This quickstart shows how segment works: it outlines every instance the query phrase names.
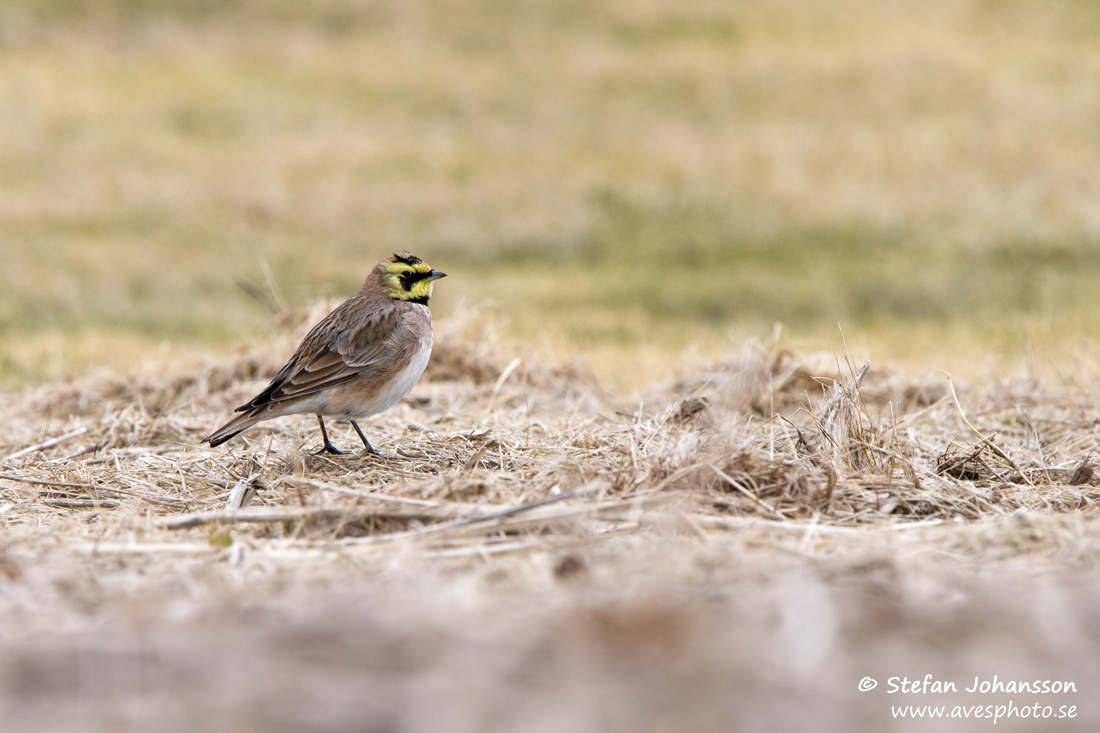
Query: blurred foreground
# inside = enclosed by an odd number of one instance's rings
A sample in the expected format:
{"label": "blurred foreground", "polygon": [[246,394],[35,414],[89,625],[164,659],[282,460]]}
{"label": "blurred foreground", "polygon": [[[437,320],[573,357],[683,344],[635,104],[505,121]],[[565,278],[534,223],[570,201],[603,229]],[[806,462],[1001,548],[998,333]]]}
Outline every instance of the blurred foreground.
{"label": "blurred foreground", "polygon": [[[370,594],[324,590],[296,580],[274,600],[259,583],[211,598],[113,603],[101,607],[108,620],[39,641],[0,642],[0,709],[7,731],[383,731],[481,733],[736,731],[989,731],[1094,731],[1100,719],[1095,699],[1100,601],[1095,592],[1044,581],[953,582],[939,575],[895,577],[889,567],[866,567],[842,582],[832,577],[840,568],[790,560],[755,579],[716,580],[690,588],[670,576],[659,553],[684,552],[685,544],[666,539],[644,547],[586,549],[594,568],[562,581],[514,562],[492,560],[467,586],[437,577],[390,583]],[[627,553],[660,569],[647,583],[623,595],[621,583],[587,577],[604,572],[608,552]],[[966,694],[975,677],[992,681],[1073,681],[1075,694]],[[890,677],[924,681],[925,676],[956,683],[957,694],[890,694]],[[970,711],[970,719],[907,720],[893,717],[890,708],[922,705]],[[235,569],[240,576],[270,573],[281,561],[261,550]],[[706,559],[728,568],[758,559],[732,547]],[[361,580],[351,567],[326,579],[349,585]],[[863,677],[878,678],[875,690],[858,692]],[[1038,702],[1047,717],[1018,714]],[[975,721],[973,707],[992,710]]]}

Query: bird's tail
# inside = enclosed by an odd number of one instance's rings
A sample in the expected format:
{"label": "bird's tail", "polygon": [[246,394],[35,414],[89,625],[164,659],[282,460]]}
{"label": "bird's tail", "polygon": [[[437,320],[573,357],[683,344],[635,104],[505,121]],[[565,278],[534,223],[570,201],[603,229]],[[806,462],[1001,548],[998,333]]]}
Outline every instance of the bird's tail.
{"label": "bird's tail", "polygon": [[253,411],[249,411],[239,415],[219,428],[201,441],[209,443],[211,447],[216,447],[226,442],[249,428],[253,425],[261,420],[262,416]]}

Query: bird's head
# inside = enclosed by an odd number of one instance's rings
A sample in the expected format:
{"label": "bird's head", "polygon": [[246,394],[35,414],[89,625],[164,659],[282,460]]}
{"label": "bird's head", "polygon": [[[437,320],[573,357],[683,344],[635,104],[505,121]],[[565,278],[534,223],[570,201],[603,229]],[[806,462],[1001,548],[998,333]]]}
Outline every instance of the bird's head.
{"label": "bird's head", "polygon": [[433,292],[433,281],[445,277],[446,273],[434,270],[420,258],[407,252],[394,254],[377,265],[375,271],[383,292],[393,299],[423,304],[427,304]]}

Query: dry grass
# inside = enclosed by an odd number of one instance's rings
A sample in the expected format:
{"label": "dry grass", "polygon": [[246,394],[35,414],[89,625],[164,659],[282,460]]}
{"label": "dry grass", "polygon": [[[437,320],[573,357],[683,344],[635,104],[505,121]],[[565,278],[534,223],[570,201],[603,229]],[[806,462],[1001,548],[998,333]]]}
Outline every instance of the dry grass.
{"label": "dry grass", "polygon": [[[444,322],[428,376],[405,403],[371,422],[369,433],[388,458],[311,456],[315,426],[309,418],[275,420],[225,449],[209,450],[196,441],[276,370],[283,348],[149,366],[138,373],[99,372],[1,397],[0,440],[0,613],[3,619],[0,709],[15,730],[227,729],[249,730],[771,730],[782,728],[912,730],[889,720],[890,695],[854,691],[860,677],[933,673],[966,684],[974,677],[1074,680],[1080,694],[1053,697],[1080,710],[1056,730],[1095,728],[1099,599],[1091,587],[1100,538],[1092,507],[1100,498],[1092,465],[1098,438],[1093,383],[1021,381],[952,386],[942,374],[918,380],[891,370],[746,346],[726,360],[630,399],[615,397],[573,366],[547,366],[498,343],[482,318]],[[231,493],[254,493],[246,509],[225,511]],[[996,695],[956,699],[965,704],[1006,703]],[[336,442],[354,445],[351,430],[336,430]],[[1018,719],[998,727],[1033,730]]]}

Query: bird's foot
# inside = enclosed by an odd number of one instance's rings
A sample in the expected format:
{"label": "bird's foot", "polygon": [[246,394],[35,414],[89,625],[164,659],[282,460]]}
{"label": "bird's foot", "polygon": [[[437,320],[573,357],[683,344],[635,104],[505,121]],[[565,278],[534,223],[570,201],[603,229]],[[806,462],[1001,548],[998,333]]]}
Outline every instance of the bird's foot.
{"label": "bird's foot", "polygon": [[348,420],[358,435],[364,445],[364,449],[362,455],[367,456],[367,455],[380,458],[386,458],[373,447],[355,420]]}
{"label": "bird's foot", "polygon": [[346,453],[338,449],[332,444],[329,438],[328,433],[321,415],[317,415],[318,424],[319,424],[323,440],[323,447],[311,455],[317,456],[322,454],[343,455]]}

